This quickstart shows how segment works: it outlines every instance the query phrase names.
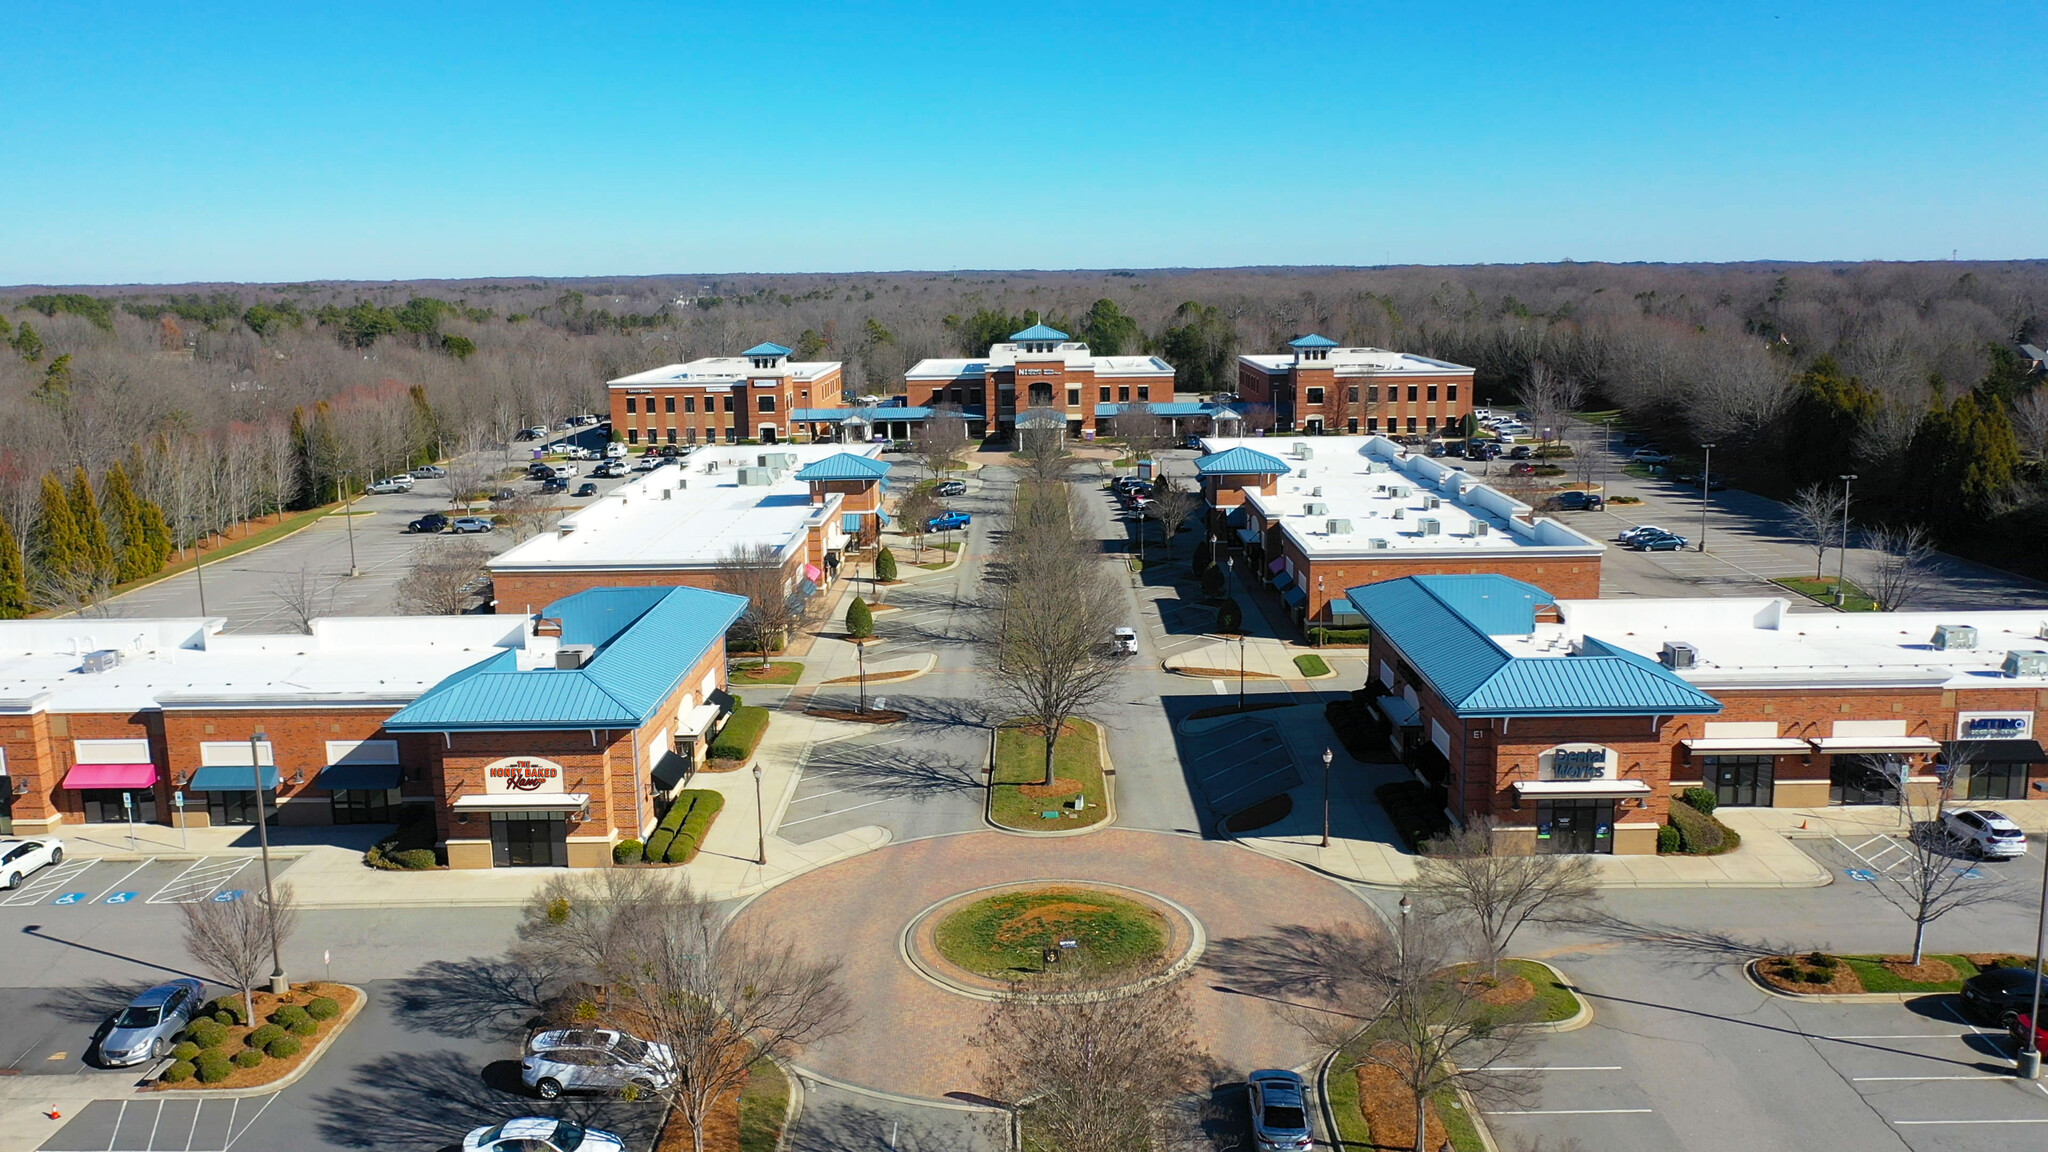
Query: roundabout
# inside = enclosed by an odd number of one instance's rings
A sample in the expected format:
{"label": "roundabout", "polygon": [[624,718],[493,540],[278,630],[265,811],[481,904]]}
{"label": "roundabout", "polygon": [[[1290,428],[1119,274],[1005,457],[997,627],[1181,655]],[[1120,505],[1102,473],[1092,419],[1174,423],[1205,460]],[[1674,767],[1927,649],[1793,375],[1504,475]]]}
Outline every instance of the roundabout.
{"label": "roundabout", "polygon": [[1283,966],[1315,931],[1372,918],[1368,905],[1338,883],[1234,845],[1180,835],[1110,828],[1089,837],[1041,840],[981,831],[896,844],[794,879],[757,897],[735,917],[735,930],[771,926],[792,938],[805,959],[836,959],[855,1010],[847,1031],[796,1055],[799,1068],[851,1086],[934,1100],[979,1090],[968,1038],[980,1025],[992,1001],[1019,985],[1057,988],[1058,995],[1127,994],[1185,973],[1193,1028],[1217,1062],[1239,1068],[1300,1066],[1318,1055],[1301,1030],[1287,1019],[1287,993],[1232,988],[1232,973]]}

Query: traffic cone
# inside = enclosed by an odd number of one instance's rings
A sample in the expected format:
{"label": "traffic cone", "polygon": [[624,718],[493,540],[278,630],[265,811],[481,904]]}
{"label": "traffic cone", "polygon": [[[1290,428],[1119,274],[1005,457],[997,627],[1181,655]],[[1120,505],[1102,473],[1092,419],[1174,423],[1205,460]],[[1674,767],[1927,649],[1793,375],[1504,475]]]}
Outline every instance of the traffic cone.
{"label": "traffic cone", "polygon": [[61,1119],[61,1112],[54,1107],[45,1114],[53,1120]]}

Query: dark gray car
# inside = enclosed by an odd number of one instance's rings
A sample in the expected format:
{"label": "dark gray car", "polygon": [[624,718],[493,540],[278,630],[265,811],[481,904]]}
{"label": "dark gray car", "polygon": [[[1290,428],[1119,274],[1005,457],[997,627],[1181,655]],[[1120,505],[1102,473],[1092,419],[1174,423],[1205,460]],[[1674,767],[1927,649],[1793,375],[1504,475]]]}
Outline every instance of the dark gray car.
{"label": "dark gray car", "polygon": [[112,1067],[129,1066],[168,1056],[179,1033],[199,1010],[205,999],[205,986],[197,980],[186,979],[155,986],[141,993],[111,1018],[99,1041],[99,1062]]}

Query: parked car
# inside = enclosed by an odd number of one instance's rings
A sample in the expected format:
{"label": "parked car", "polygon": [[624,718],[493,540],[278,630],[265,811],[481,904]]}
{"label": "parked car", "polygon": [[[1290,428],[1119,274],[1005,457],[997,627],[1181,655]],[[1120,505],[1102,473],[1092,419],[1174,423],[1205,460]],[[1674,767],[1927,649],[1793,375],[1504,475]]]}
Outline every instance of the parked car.
{"label": "parked car", "polygon": [[1506,455],[1512,460],[1527,460],[1532,458],[1534,453],[1532,446],[1524,444],[1518,444],[1508,448]]}
{"label": "parked car", "polygon": [[1114,648],[1118,654],[1129,655],[1139,652],[1137,635],[1134,629],[1130,627],[1118,627],[1113,630]]}
{"label": "parked car", "polygon": [[577,470],[573,464],[565,463],[560,463],[551,466],[551,476],[560,479],[570,479],[578,475]]}
{"label": "parked car", "polygon": [[44,867],[62,862],[65,850],[62,840],[54,838],[39,838],[31,839],[9,838],[0,840],[0,888],[11,890],[18,887],[26,877]]}
{"label": "parked car", "polygon": [[1599,494],[1580,491],[1567,491],[1557,494],[1550,502],[1553,509],[1561,511],[1577,511],[1602,510],[1605,506],[1604,497]]}
{"label": "parked car", "polygon": [[627,455],[626,445],[622,442],[613,441],[604,447],[604,456],[608,459],[619,459]]}
{"label": "parked car", "polygon": [[1298,1074],[1287,1070],[1268,1069],[1251,1072],[1247,1078],[1252,1134],[1257,1152],[1295,1152],[1312,1148],[1303,1080]]}
{"label": "parked car", "polygon": [[407,533],[424,534],[433,534],[443,532],[449,524],[449,518],[442,513],[430,513],[409,522],[406,528]]}
{"label": "parked car", "polygon": [[2025,833],[2018,825],[1999,812],[1988,809],[1957,809],[1943,812],[1941,818],[1942,829],[1980,857],[1987,859],[2010,859],[2026,855],[2028,850]]}
{"label": "parked car", "polygon": [[1648,536],[1639,538],[1629,546],[1635,550],[1649,552],[1662,551],[1678,551],[1690,546],[1687,538],[1674,534],[1667,533],[1660,536]]}
{"label": "parked car", "polygon": [[600,459],[599,451],[579,445],[572,445],[566,451],[566,455],[572,460],[593,460]]}
{"label": "parked car", "polygon": [[553,1099],[565,1092],[619,1092],[634,1084],[645,1094],[667,1089],[676,1077],[673,1056],[668,1046],[642,1041],[624,1032],[606,1029],[567,1029],[540,1032],[529,1039],[521,1066],[523,1083],[543,1099]]}
{"label": "parked car", "polygon": [[536,461],[528,466],[527,473],[528,477],[534,479],[547,479],[554,474],[553,466],[544,462]]}
{"label": "parked car", "polygon": [[511,500],[516,498],[518,494],[514,489],[508,488],[501,488],[492,493],[490,497],[492,502],[502,502]]}
{"label": "parked car", "polygon": [[177,1035],[198,1011],[205,997],[205,984],[195,979],[181,979],[150,988],[137,995],[108,1021],[98,1039],[98,1062],[110,1067],[125,1067],[160,1059],[170,1054]]}
{"label": "parked car", "polygon": [[1672,458],[1660,449],[1653,447],[1643,447],[1631,454],[1631,459],[1639,463],[1650,465],[1660,465],[1668,463]]}
{"label": "parked car", "polygon": [[511,1120],[500,1124],[476,1129],[466,1135],[462,1145],[464,1152],[624,1152],[626,1145],[622,1138],[612,1133],[549,1117],[530,1117]]}
{"label": "parked car", "polygon": [[659,456],[644,456],[632,464],[630,470],[634,472],[649,472],[660,466],[662,461]]}
{"label": "parked car", "polygon": [[551,477],[541,482],[540,493],[545,494],[554,494],[566,492],[570,489],[567,480],[557,477]]}
{"label": "parked car", "polygon": [[963,481],[957,480],[945,480],[934,486],[934,494],[940,497],[960,497],[965,495],[967,490]]}
{"label": "parked car", "polygon": [[589,475],[599,478],[617,478],[627,475],[628,467],[623,461],[615,460],[608,460],[593,470]]}
{"label": "parked car", "polygon": [[1519,476],[1534,476],[1536,467],[1534,464],[1524,461],[1514,463],[1509,466],[1509,474]]}
{"label": "parked car", "polygon": [[410,475],[415,479],[438,479],[445,478],[447,474],[445,469],[436,465],[425,465],[411,470]]}
{"label": "parked car", "polygon": [[2048,1027],[2034,1028],[2031,1015],[2027,1012],[2017,1012],[2008,1024],[2008,1030],[2015,1043],[2015,1051],[2024,1050],[2027,1046],[2029,1029],[2033,1032],[2033,1051],[2048,1051]]}
{"label": "parked car", "polygon": [[514,438],[521,441],[528,441],[545,438],[549,433],[549,429],[544,426],[534,426],[523,429]]}
{"label": "parked car", "polygon": [[487,533],[493,531],[495,526],[491,520],[481,517],[462,517],[454,520],[451,525],[452,530],[458,534],[481,533]]}
{"label": "parked car", "polygon": [[594,497],[598,492],[598,487],[595,483],[586,481],[578,485],[574,493],[574,497]]}
{"label": "parked car", "polygon": [[365,491],[369,494],[380,495],[409,493],[412,489],[410,484],[400,485],[387,480],[383,480],[368,485]]}
{"label": "parked car", "polygon": [[[1963,982],[1960,998],[1964,1013],[1977,1020],[2003,1023],[2009,1026],[2019,1015],[2030,1011],[2037,977],[2029,967],[1997,967],[1981,971]],[[2043,982],[2042,993],[2044,1001],[2048,1001],[2048,982]]]}
{"label": "parked car", "polygon": [[1672,534],[1667,530],[1655,525],[1639,525],[1624,530],[1616,535],[1615,540],[1625,545],[1631,544],[1639,537],[1659,536]]}
{"label": "parked car", "polygon": [[954,511],[930,519],[926,526],[928,532],[940,532],[966,528],[972,521],[969,513]]}

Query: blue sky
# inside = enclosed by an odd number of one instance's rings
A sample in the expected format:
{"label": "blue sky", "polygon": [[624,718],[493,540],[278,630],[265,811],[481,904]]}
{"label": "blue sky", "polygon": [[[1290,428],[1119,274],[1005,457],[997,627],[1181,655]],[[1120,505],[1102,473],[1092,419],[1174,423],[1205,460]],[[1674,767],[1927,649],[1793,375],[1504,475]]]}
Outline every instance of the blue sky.
{"label": "blue sky", "polygon": [[10,10],[0,86],[0,284],[904,269],[1661,260],[2048,257],[2038,7],[2015,4],[1242,4],[948,4],[842,3],[183,5],[51,3]]}

